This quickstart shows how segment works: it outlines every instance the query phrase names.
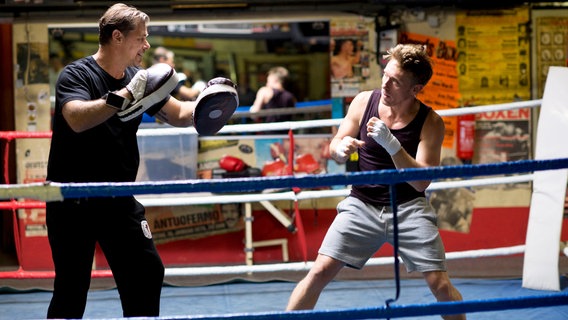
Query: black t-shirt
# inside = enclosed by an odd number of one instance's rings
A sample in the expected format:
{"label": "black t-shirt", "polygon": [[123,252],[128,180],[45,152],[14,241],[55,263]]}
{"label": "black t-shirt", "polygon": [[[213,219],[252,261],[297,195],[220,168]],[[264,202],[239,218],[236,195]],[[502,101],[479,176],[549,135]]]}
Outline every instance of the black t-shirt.
{"label": "black t-shirt", "polygon": [[[58,182],[129,182],[135,180],[139,164],[139,153],[136,134],[143,115],[123,123],[116,114],[100,125],[79,133],[73,131],[67,123],[62,114],[62,106],[66,103],[73,100],[89,101],[97,99],[103,96],[109,91],[115,91],[125,87],[139,69],[131,66],[126,69],[124,78],[116,79],[111,76],[98,65],[92,56],[78,60],[68,65],[62,70],[56,85],[56,98],[53,119],[53,132],[48,163],[47,180]],[[150,108],[146,113],[153,115],[164,105],[164,101]]]}

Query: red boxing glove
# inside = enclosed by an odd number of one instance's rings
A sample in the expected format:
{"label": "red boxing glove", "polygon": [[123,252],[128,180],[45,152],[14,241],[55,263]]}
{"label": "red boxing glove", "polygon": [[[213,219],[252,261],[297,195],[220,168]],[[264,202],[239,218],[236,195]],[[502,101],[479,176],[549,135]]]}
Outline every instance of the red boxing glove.
{"label": "red boxing glove", "polygon": [[220,167],[228,172],[235,172],[244,170],[247,166],[242,159],[227,155],[222,157],[219,161],[219,163]]}
{"label": "red boxing glove", "polygon": [[262,173],[261,171],[262,176],[282,176],[286,175],[287,171],[287,167],[286,163],[279,159],[277,159],[277,160],[269,162],[268,162],[263,166]]}
{"label": "red boxing glove", "polygon": [[319,164],[315,159],[312,154],[307,153],[307,154],[300,155],[296,158],[296,162],[297,166],[296,165],[295,171],[299,172],[312,173],[313,173],[320,169],[320,165]]}

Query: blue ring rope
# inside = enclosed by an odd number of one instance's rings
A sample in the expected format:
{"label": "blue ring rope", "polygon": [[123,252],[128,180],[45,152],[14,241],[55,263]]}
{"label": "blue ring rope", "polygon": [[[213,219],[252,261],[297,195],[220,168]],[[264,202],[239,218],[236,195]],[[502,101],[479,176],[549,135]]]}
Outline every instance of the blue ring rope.
{"label": "blue ring rope", "polygon": [[58,183],[63,198],[69,198],[122,196],[146,194],[169,193],[212,192],[214,193],[243,192],[257,191],[274,188],[314,188],[335,185],[392,184],[410,181],[497,175],[549,170],[568,168],[568,158],[561,159],[541,160],[525,160],[492,164],[484,164],[438,167],[397,169],[376,171],[354,172],[335,174],[308,175],[303,177],[287,176],[278,176],[247,178],[226,178],[222,179],[163,181],[114,183],[110,182],[92,183]]}
{"label": "blue ring rope", "polygon": [[229,319],[234,320],[263,320],[286,319],[320,319],[331,320],[364,319],[403,318],[409,317],[435,315],[457,314],[481,312],[506,310],[507,309],[524,309],[538,307],[550,307],[568,304],[568,293],[553,294],[538,296],[529,296],[523,297],[451,302],[438,302],[427,304],[414,304],[384,307],[357,308],[349,309],[327,310],[310,310],[279,312],[245,313],[239,314],[209,315],[182,317],[161,317],[158,319],[163,319],[190,320],[190,319],[213,320]]}

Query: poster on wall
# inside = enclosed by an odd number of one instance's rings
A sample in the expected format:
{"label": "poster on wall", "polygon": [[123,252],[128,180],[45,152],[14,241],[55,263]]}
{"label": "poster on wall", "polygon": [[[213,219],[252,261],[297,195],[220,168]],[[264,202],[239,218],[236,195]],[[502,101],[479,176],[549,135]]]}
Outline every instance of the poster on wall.
{"label": "poster on wall", "polygon": [[[45,132],[51,130],[51,107],[49,93],[49,82],[48,67],[49,59],[47,26],[42,24],[14,24],[13,29],[14,83],[14,102],[15,130],[29,132]],[[17,139],[15,143],[16,148],[17,178],[17,183],[29,183],[44,182],[46,178],[50,139],[32,138],[28,139]],[[18,209],[18,216],[21,232],[21,243],[25,250],[27,246],[38,248],[43,245],[47,246],[47,229],[45,223],[45,209]]]}
{"label": "poster on wall", "polygon": [[25,25],[19,24],[14,24],[14,53],[15,113],[15,129],[18,131],[47,131],[51,129],[51,109],[49,89],[49,53],[47,32],[44,25],[38,24]]}
{"label": "poster on wall", "polygon": [[331,97],[353,97],[358,94],[362,86],[371,76],[371,44],[369,34],[369,30],[373,30],[368,22],[357,18],[343,19],[340,18],[331,20],[330,25],[330,59],[331,81]]}
{"label": "poster on wall", "polygon": [[487,11],[468,10],[456,12],[456,31],[458,55],[459,84],[464,106],[473,105],[481,105],[512,102],[522,100],[530,100],[530,79],[529,75],[530,57],[530,37],[528,28],[529,20],[529,9],[524,7],[510,9],[494,10],[489,15]]}
{"label": "poster on wall", "polygon": [[[531,100],[530,65],[530,36],[528,28],[530,21],[529,9],[525,6],[493,11],[489,14],[482,10],[463,10],[456,13],[456,37],[458,53],[457,65],[459,84],[463,106],[474,106]],[[526,109],[477,114],[475,118],[475,139],[472,163],[477,164],[530,159],[531,111]],[[518,184],[500,184],[473,188],[475,192],[475,207],[508,207],[528,206],[530,197],[530,183],[520,183]]]}
{"label": "poster on wall", "polygon": [[568,17],[556,17],[539,17],[536,21],[536,52],[537,74],[537,86],[538,98],[542,98],[548,72],[550,66],[567,66],[567,46],[566,39],[568,36]]}
{"label": "poster on wall", "polygon": [[[51,127],[51,108],[49,96],[48,55],[48,37],[45,25],[35,24],[28,25],[20,24],[14,24],[14,60],[15,100],[14,109],[15,131],[49,131]],[[36,182],[44,181],[47,174],[47,156],[49,152],[49,139],[17,139],[16,143],[17,175],[17,183]]]}
{"label": "poster on wall", "polygon": [[160,244],[178,240],[189,239],[196,239],[214,235],[240,231],[244,229],[244,213],[243,204],[237,203],[232,204],[218,204],[204,205],[182,206],[170,206],[148,207],[146,214],[147,219],[152,231],[152,235],[155,242]]}
{"label": "poster on wall", "polygon": [[[532,134],[530,124],[531,108],[481,113],[476,115],[474,155],[473,164],[498,163],[530,159],[532,154],[531,138]],[[507,183],[476,187],[476,207],[521,207],[530,205],[531,182],[523,183]]]}
{"label": "poster on wall", "polygon": [[429,193],[429,199],[432,206],[437,214],[438,229],[464,233],[469,233],[471,224],[475,198],[475,192],[470,188],[461,187],[459,188],[450,188],[433,191]]}
{"label": "poster on wall", "polygon": [[[287,135],[280,136],[276,135],[239,137],[217,138],[204,138],[200,139],[197,169],[197,176],[202,179],[233,177],[270,176],[297,174],[309,174],[338,173],[345,172],[345,166],[338,164],[330,158],[329,152],[330,134],[313,134],[309,135],[294,135],[294,148],[290,150],[290,141]],[[292,163],[290,163],[290,151],[293,152]]]}
{"label": "poster on wall", "polygon": [[518,110],[501,111],[482,113],[477,115],[475,132],[476,150],[474,153],[474,163],[497,163],[511,161],[525,160],[530,158],[530,129],[529,122],[531,111],[530,109],[516,109]]}

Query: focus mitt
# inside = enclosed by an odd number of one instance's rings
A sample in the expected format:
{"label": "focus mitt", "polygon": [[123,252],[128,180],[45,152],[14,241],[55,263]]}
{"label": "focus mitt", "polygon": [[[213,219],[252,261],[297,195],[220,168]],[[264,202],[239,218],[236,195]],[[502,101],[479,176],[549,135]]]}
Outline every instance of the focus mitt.
{"label": "focus mitt", "polygon": [[208,81],[207,86],[199,95],[196,101],[196,106],[193,115],[194,126],[198,134],[206,136],[215,134],[224,126],[231,117],[238,106],[239,102],[235,84],[230,79],[219,77]]}
{"label": "focus mitt", "polygon": [[133,97],[131,104],[124,110],[117,113],[119,117],[123,122],[130,120],[139,116],[152,106],[168,97],[171,92],[175,89],[178,83],[178,78],[177,74],[173,68],[167,64],[163,63],[158,63],[145,70],[139,70],[126,87]]}

